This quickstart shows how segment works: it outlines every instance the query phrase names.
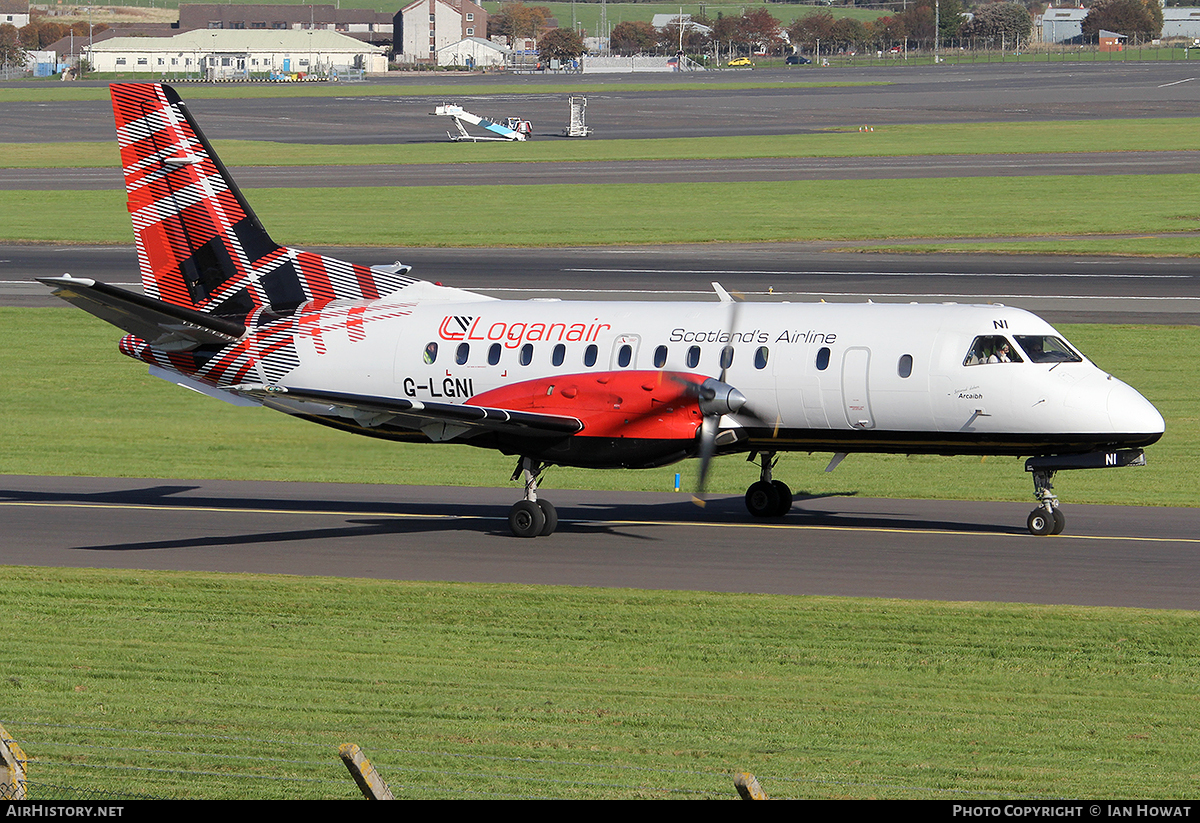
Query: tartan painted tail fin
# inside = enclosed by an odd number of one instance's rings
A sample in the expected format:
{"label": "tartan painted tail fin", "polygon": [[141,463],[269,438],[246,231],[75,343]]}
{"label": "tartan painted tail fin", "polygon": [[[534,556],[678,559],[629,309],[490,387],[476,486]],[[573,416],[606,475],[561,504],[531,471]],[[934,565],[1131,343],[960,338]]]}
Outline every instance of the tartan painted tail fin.
{"label": "tartan painted tail fin", "polygon": [[214,315],[244,317],[261,308],[285,314],[311,301],[323,303],[339,299],[375,299],[415,282],[400,270],[375,269],[281,246],[271,239],[174,88],[156,83],[114,84],[110,87],[130,213],[132,218],[144,294],[175,305]]}

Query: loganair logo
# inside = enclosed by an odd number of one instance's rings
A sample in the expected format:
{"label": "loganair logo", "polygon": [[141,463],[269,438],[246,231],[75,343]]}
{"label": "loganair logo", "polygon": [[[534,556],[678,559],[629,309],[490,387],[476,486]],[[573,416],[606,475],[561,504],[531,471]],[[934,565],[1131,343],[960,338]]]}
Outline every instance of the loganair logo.
{"label": "loganair logo", "polygon": [[596,317],[590,323],[538,322],[487,322],[483,317],[459,316],[445,316],[441,322],[438,333],[441,339],[451,341],[483,341],[502,342],[507,348],[516,348],[527,342],[588,342],[595,341],[601,332],[612,328],[610,324],[600,322]]}
{"label": "loganair logo", "polygon": [[442,340],[459,340],[463,339],[475,318],[468,316],[447,316],[443,320],[439,328],[439,335]]}

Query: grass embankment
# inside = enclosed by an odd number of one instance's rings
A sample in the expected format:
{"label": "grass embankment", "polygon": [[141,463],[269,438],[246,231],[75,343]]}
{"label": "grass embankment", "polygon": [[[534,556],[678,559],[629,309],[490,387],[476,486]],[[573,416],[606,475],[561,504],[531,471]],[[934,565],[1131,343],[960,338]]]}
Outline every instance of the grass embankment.
{"label": "grass embankment", "polygon": [[34,783],[190,798],[356,798],[357,792],[335,754],[340,742],[357,742],[401,797],[733,798],[731,771],[752,770],[774,798],[982,798],[1060,797],[1186,798],[1195,795],[1200,637],[1195,613],[1119,609],[912,602],[495,585],[436,584],[290,577],[0,567],[0,611],[33,634],[0,650],[0,719],[26,750]]}
{"label": "grass embankment", "polygon": [[[465,246],[553,246],[816,240],[847,242],[911,238],[997,238],[1089,234],[1102,241],[1105,235],[1178,233],[1200,230],[1200,218],[1194,197],[1200,174],[1087,177],[964,178],[924,180],[811,181],[742,183],[735,186],[707,184],[644,184],[488,186],[485,198],[471,188],[472,208],[464,208],[464,187],[352,188],[314,190],[262,189],[247,191],[249,201],[277,241],[294,245]],[[124,192],[115,191],[0,192],[0,241],[65,243],[128,243],[130,235]],[[362,218],[378,209],[368,203],[393,203],[386,220]],[[1084,238],[1060,245],[1086,253],[1093,239]],[[1076,203],[1086,216],[1073,208],[1046,208],[1049,203]],[[550,211],[547,219],[530,220],[530,211]],[[453,230],[447,229],[447,215],[454,215]]]}
{"label": "grass embankment", "polygon": [[[76,309],[0,309],[4,340],[38,340],[38,346],[0,348],[0,368],[7,389],[0,398],[0,418],[5,421],[5,448],[0,454],[0,474],[213,478],[451,485],[507,485],[513,459],[467,446],[389,443],[333,431],[265,410],[234,407],[192,393],[147,376],[145,367],[116,353],[117,330]],[[1156,404],[1167,420],[1167,435],[1149,450],[1149,467],[1115,472],[1073,472],[1059,477],[1060,492],[1071,502],[1200,506],[1200,489],[1191,479],[1200,474],[1200,408],[1194,383],[1180,379],[1200,358],[1200,330],[1192,327],[1062,326],[1069,338],[1101,366],[1133,384]],[[823,472],[828,456],[785,455],[776,473],[799,492],[853,494],[860,496],[1028,500],[1032,489],[1018,458],[961,458],[854,455],[829,474]],[[646,471],[595,471],[555,468],[545,478],[546,487],[669,491],[677,471],[684,472],[684,489],[694,487],[695,460]],[[739,456],[715,461],[708,485],[713,492],[740,494],[757,476],[757,469]]]}
{"label": "grass embankment", "polygon": [[[472,144],[437,143],[339,146],[232,140],[216,140],[213,146],[228,166],[275,166],[527,162],[599,162],[623,160],[650,160],[969,155],[1052,153],[1082,153],[1153,150],[1200,150],[1200,118],[1137,120],[1100,120],[1051,123],[905,124],[874,127],[874,132],[858,132],[859,124],[849,124],[846,130],[786,135],[598,140],[590,141],[538,140],[517,144],[476,143]],[[0,168],[117,167],[120,161],[115,141],[43,144],[0,143]]]}

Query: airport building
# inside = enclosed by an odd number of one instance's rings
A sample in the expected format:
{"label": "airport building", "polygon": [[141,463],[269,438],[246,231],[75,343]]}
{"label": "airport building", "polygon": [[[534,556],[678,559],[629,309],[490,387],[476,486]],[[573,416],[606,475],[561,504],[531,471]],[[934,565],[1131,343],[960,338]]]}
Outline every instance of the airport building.
{"label": "airport building", "polygon": [[247,30],[329,30],[379,45],[391,45],[393,33],[393,15],[366,9],[342,9],[334,5],[288,5],[258,4],[242,5],[197,3],[193,4],[180,4],[178,28],[182,31],[206,29]]}
{"label": "airport building", "polygon": [[393,26],[395,60],[403,62],[440,62],[438,56],[440,51],[469,38],[487,39],[488,13],[480,6],[470,0],[416,0],[396,13]]}
{"label": "airport building", "polygon": [[9,24],[19,29],[29,24],[30,18],[29,3],[25,0],[0,0],[0,24]]}
{"label": "airport building", "polygon": [[479,37],[469,37],[439,48],[436,53],[436,61],[438,66],[474,68],[504,66],[510,53],[507,47]]}
{"label": "airport building", "polygon": [[271,73],[324,74],[335,68],[356,68],[371,72],[385,72],[387,68],[386,49],[329,30],[213,30],[188,31],[171,37],[115,37],[83,49],[84,56],[98,72],[144,72],[150,75],[197,74],[213,80],[225,80]]}
{"label": "airport building", "polygon": [[[1080,43],[1082,36],[1082,23],[1089,10],[1085,8],[1047,8],[1036,22],[1043,43]],[[1163,27],[1160,35],[1161,39],[1178,38],[1200,39],[1200,8],[1192,7],[1166,7],[1162,9],[1163,15]]]}

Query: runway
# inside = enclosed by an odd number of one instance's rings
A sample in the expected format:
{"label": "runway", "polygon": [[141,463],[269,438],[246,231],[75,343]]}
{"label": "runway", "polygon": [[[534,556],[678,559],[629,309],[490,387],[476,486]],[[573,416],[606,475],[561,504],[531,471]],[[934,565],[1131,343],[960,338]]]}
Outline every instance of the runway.
{"label": "runway", "polygon": [[[1193,258],[1136,258],[1011,255],[838,254],[829,252],[830,243],[771,243],[541,249],[457,249],[310,247],[312,251],[370,266],[400,260],[413,266],[414,276],[507,299],[712,300],[714,280],[748,300],[922,302],[1002,303],[1033,311],[1053,323],[1078,322],[1173,324],[1200,324],[1200,260]],[[33,279],[71,273],[139,291],[136,257],[132,246],[29,246],[0,244],[0,305],[70,308]]]}
{"label": "runway", "polygon": [[1023,528],[1030,504],[866,499],[843,497],[799,499],[791,514],[779,522],[752,521],[738,497],[719,497],[700,510],[685,495],[547,490],[560,513],[560,529],[549,538],[521,539],[509,534],[506,517],[517,490],[316,484],[0,476],[0,507],[7,535],[0,559],[5,564],[345,576],[403,580],[444,580],[789,594],[1200,609],[1200,511],[1185,509],[1066,505],[1068,534],[1036,539]]}
{"label": "runway", "polygon": [[[575,76],[441,76],[432,82],[451,90],[445,98],[411,93],[410,87],[430,85],[431,78],[417,75],[370,82],[381,94],[369,96],[187,99],[187,85],[179,88],[210,139],[268,140],[287,143],[360,144],[445,142],[449,119],[429,116],[438,103],[452,102],[485,117],[517,115],[534,122],[534,140],[558,140],[569,116],[568,96],[580,94],[587,96],[587,121],[595,130],[589,140],[802,133],[827,129],[903,123],[964,123],[1195,116],[1199,89],[1193,63],[1098,63],[1013,63],[930,67],[757,69],[753,71],[583,77]],[[73,102],[4,103],[6,117],[0,120],[0,142],[108,141],[114,138],[109,104],[104,100]],[[847,83],[841,86],[797,87],[795,83]],[[647,91],[632,87],[649,83],[663,88]],[[503,85],[505,93],[488,93]]]}

